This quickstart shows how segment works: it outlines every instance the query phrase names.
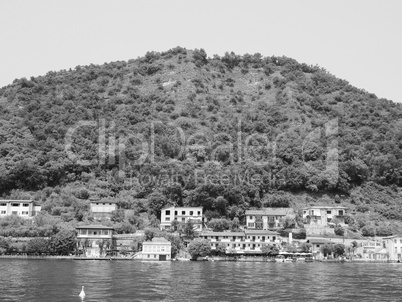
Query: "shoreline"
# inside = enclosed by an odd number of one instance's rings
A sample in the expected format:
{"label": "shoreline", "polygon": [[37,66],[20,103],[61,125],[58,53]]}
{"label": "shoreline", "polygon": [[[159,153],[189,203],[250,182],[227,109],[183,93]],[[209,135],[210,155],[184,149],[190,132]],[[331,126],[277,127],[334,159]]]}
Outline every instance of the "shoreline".
{"label": "shoreline", "polygon": [[[0,259],[12,259],[35,260],[70,260],[83,261],[87,260],[110,261],[136,261],[149,262],[149,261],[140,259],[136,259],[125,257],[88,257],[66,256],[55,256],[23,255],[0,255]],[[275,259],[251,258],[235,259],[237,258],[227,258],[215,257],[217,258],[201,259],[202,258],[190,262],[212,262],[216,261],[229,262],[255,262],[276,263]],[[315,260],[311,263],[368,263],[376,264],[380,263],[385,264],[399,264],[396,260],[381,261],[377,260],[372,260],[356,259],[348,261],[343,261],[335,260],[329,259],[331,260]],[[305,261],[296,261],[294,262],[288,262],[291,263],[305,263]],[[174,260],[169,260],[172,262],[184,262],[186,261]],[[158,262],[170,262],[168,261],[155,261]]]}

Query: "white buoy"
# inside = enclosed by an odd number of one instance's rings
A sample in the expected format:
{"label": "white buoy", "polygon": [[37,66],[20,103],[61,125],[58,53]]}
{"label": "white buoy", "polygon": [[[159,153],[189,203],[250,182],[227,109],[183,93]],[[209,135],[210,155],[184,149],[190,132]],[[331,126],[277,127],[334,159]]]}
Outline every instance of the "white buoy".
{"label": "white buoy", "polygon": [[82,286],[82,289],[79,295],[79,297],[84,298],[85,297],[84,286]]}

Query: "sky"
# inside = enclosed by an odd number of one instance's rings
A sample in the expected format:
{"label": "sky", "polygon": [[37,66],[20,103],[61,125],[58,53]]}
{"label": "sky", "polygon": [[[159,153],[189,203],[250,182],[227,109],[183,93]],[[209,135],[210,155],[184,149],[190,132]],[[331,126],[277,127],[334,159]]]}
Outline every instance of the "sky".
{"label": "sky", "polygon": [[336,76],[346,80],[352,85],[393,101],[402,102],[401,76],[402,72],[402,0],[377,1],[369,0],[318,0],[247,1],[205,0],[201,1],[181,0],[139,0],[135,1],[71,0],[66,1],[58,0],[1,0],[0,8],[0,87],[10,84],[14,79],[42,75],[50,71],[73,68],[79,65],[100,64],[113,61],[134,59],[143,55],[148,51],[165,51],[178,45],[188,49],[203,48],[211,58],[214,54],[223,55],[227,51],[233,51],[237,54],[260,53],[264,56],[286,56],[308,64],[317,64]]}

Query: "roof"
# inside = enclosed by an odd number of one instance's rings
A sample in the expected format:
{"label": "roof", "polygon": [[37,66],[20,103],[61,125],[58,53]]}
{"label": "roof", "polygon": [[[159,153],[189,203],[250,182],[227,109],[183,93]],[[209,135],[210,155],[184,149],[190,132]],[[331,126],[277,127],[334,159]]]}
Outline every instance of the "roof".
{"label": "roof", "polygon": [[266,208],[255,210],[246,210],[245,215],[264,215],[281,216],[285,216],[289,214],[293,214],[294,212],[292,208],[278,208],[268,207],[270,208]]}
{"label": "roof", "polygon": [[323,206],[317,205],[313,206],[303,208],[303,210],[312,209],[347,209],[347,207],[339,206],[327,206],[321,205]]}
{"label": "roof", "polygon": [[8,202],[14,202],[25,203],[29,203],[33,202],[32,198],[31,200],[0,200],[0,204],[2,202],[10,203]]}
{"label": "roof", "polygon": [[116,204],[117,202],[118,201],[110,200],[105,201],[107,200],[90,200],[90,203],[98,203],[102,204],[104,203],[108,204],[106,203],[112,203]]}
{"label": "roof", "polygon": [[202,233],[201,232],[201,236],[245,236],[245,233],[243,232],[217,232],[207,231]]}
{"label": "roof", "polygon": [[100,225],[88,225],[84,226],[77,226],[76,229],[113,229],[111,230],[115,229],[112,227]]}
{"label": "roof", "polygon": [[396,234],[394,235],[381,238],[384,239],[391,239],[398,238],[402,238],[402,234]]}
{"label": "roof", "polygon": [[179,207],[172,206],[168,207],[162,208],[162,210],[174,209],[175,210],[185,210],[200,209],[202,210],[203,207],[199,206],[201,207]]}
{"label": "roof", "polygon": [[248,234],[269,235],[279,235],[279,233],[274,231],[266,230],[245,230],[245,234],[248,235]]}
{"label": "roof", "polygon": [[315,238],[311,238],[313,239],[308,239],[309,241],[309,243],[314,244],[333,244],[334,242],[328,240]]}
{"label": "roof", "polygon": [[155,237],[151,240],[153,241],[145,241],[144,240],[143,245],[158,243],[171,244],[171,242],[166,239],[162,237]]}

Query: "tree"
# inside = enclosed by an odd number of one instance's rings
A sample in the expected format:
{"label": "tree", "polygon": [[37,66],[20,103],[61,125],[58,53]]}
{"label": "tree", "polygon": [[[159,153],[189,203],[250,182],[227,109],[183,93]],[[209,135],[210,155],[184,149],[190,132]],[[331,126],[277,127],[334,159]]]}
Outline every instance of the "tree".
{"label": "tree", "polygon": [[125,218],[125,213],[123,209],[116,209],[118,210],[112,211],[111,217],[111,221],[116,222],[123,222]]}
{"label": "tree", "polygon": [[153,239],[155,235],[154,231],[150,230],[151,229],[147,229],[144,231],[145,241],[152,241],[152,239]]}
{"label": "tree", "polygon": [[215,219],[215,218],[208,222],[208,227],[212,229],[215,232],[221,232],[225,230],[229,230],[231,226],[231,222],[224,218]]}
{"label": "tree", "polygon": [[325,255],[324,256],[330,255],[333,251],[333,246],[330,244],[326,244],[328,243],[324,244],[321,248],[321,252]]}
{"label": "tree", "polygon": [[312,245],[311,243],[303,242],[300,246],[300,248],[299,246],[301,252],[306,253],[310,253],[311,251]]}
{"label": "tree", "polygon": [[50,238],[50,248],[51,252],[60,255],[68,255],[74,253],[76,246],[76,235],[75,231],[66,229],[63,229],[54,235]]}
{"label": "tree", "polygon": [[188,219],[186,223],[185,224],[183,231],[186,237],[190,238],[190,239],[194,238],[195,233],[194,229],[194,225],[191,220],[192,219]]}
{"label": "tree", "polygon": [[177,257],[176,256],[180,251],[183,247],[183,243],[180,237],[180,236],[168,233],[163,237],[169,241],[171,242],[171,257],[173,258]]}
{"label": "tree", "polygon": [[188,245],[188,251],[191,256],[193,260],[197,260],[198,257],[204,257],[210,255],[211,251],[210,241],[206,240],[197,239],[193,241]]}
{"label": "tree", "polygon": [[376,235],[376,231],[374,227],[375,226],[369,225],[365,225],[367,226],[364,226],[361,230],[363,236],[367,236],[374,237]]}
{"label": "tree", "polygon": [[176,231],[177,231],[180,225],[180,222],[175,218],[171,223],[171,230],[175,232]]}
{"label": "tree", "polygon": [[9,241],[1,237],[0,238],[0,254],[2,254],[6,253],[9,249]]}
{"label": "tree", "polygon": [[232,220],[231,227],[231,231],[234,232],[239,231],[240,229],[240,222],[238,217],[236,217]]}
{"label": "tree", "polygon": [[333,247],[333,252],[335,255],[336,256],[341,256],[345,254],[345,246],[342,244],[335,244]]}
{"label": "tree", "polygon": [[49,252],[49,242],[47,239],[41,238],[32,238],[34,239],[30,239],[27,243],[26,248],[27,253],[40,255],[45,254]]}
{"label": "tree", "polygon": [[343,236],[345,232],[345,230],[341,225],[337,224],[334,229],[335,234],[339,236]]}
{"label": "tree", "polygon": [[157,218],[161,218],[161,210],[168,205],[172,205],[171,204],[163,194],[158,192],[153,192],[155,193],[150,194],[148,198],[148,205],[150,213],[150,214],[154,214]]}
{"label": "tree", "polygon": [[266,244],[267,245],[263,245],[261,249],[263,255],[266,256],[270,256],[277,255],[279,253],[279,249],[275,246],[274,245]]}
{"label": "tree", "polygon": [[218,255],[220,256],[224,256],[226,254],[226,250],[227,248],[225,244],[221,243],[219,243],[215,250]]}

